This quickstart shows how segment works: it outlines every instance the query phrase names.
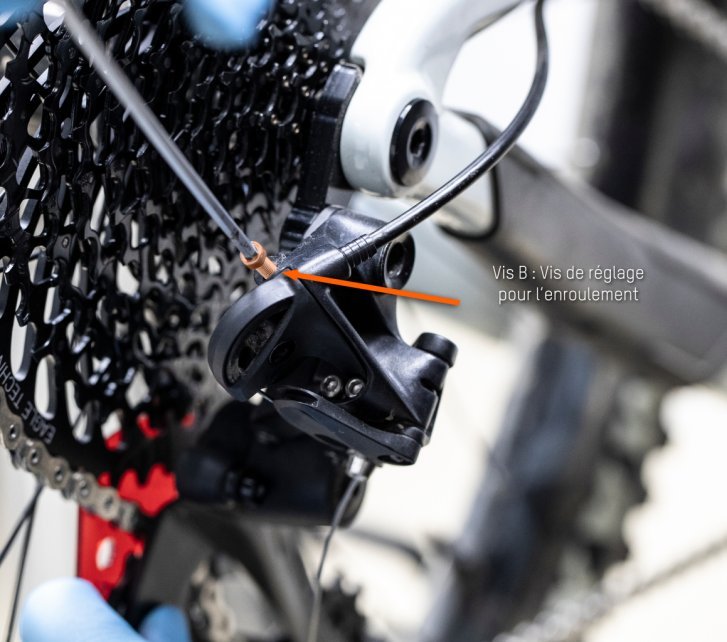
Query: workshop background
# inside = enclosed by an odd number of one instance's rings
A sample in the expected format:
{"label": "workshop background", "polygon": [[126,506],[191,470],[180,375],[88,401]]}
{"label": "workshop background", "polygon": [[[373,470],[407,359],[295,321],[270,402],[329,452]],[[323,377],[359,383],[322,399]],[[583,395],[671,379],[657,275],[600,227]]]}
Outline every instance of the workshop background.
{"label": "workshop background", "polygon": [[[420,303],[402,303],[402,329],[410,341],[422,331],[442,332],[460,346],[459,360],[450,377],[434,438],[414,468],[390,467],[375,473],[355,529],[380,533],[429,551],[434,541],[450,541],[459,531],[488,458],[488,445],[492,443],[524,354],[520,345],[476,331],[458,320],[458,312]],[[727,481],[727,396],[704,386],[673,391],[663,408],[663,421],[668,437],[667,444],[649,457],[643,471],[649,499],[626,518],[626,538],[631,550],[630,564],[642,572],[656,571],[696,547],[727,534],[727,510],[723,497]],[[544,101],[521,144],[541,161],[573,178],[597,161],[598,145],[580,137],[580,117],[599,0],[548,0],[546,12],[552,48],[552,71]],[[620,607],[587,635],[587,642],[653,639],[668,642],[725,640],[727,623],[723,615],[727,583],[727,553]],[[326,576],[331,579],[343,574],[349,587],[361,587],[360,608],[372,617],[375,627],[393,640],[410,640],[426,616],[435,590],[447,567],[435,562],[425,571],[398,554],[365,542],[354,534],[341,533],[335,540]],[[465,48],[450,79],[447,104],[480,114],[498,126],[506,124],[521,102],[531,80],[534,55],[530,6],[512,13],[499,24],[474,38]],[[77,508],[52,492],[45,492],[40,502],[24,584],[24,594],[51,577],[74,574]],[[7,455],[0,452],[0,542],[7,536],[20,510],[33,490],[33,479],[12,469]],[[16,558],[0,568],[0,624],[5,622],[14,586]],[[540,322],[530,309],[523,308],[518,322],[536,330]],[[483,292],[492,291],[492,284],[483,281]]]}

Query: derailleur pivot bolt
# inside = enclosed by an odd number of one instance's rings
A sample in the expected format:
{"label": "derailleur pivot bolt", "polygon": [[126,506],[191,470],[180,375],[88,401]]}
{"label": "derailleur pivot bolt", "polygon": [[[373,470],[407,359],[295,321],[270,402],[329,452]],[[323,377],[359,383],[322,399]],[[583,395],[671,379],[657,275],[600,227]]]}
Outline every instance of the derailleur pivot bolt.
{"label": "derailleur pivot bolt", "polygon": [[258,253],[255,256],[249,259],[240,253],[241,262],[249,269],[257,271],[263,279],[268,280],[277,270],[277,266],[267,255],[265,248],[256,241],[253,241],[253,245]]}
{"label": "derailleur pivot bolt", "polygon": [[399,185],[409,187],[417,184],[424,178],[432,163],[437,144],[438,130],[438,118],[436,110],[433,104],[427,100],[419,99],[412,101],[404,108],[399,117],[394,130],[390,147],[390,167],[393,178]]}

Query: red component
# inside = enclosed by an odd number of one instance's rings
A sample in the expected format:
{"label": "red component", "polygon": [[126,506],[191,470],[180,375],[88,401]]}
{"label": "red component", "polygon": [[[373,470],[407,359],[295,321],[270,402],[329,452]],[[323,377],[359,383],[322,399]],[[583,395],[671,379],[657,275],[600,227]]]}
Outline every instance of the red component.
{"label": "red component", "polygon": [[186,429],[191,429],[195,424],[196,420],[196,416],[194,412],[190,412],[185,414],[181,421],[181,426]]}
{"label": "red component", "polygon": [[141,413],[137,418],[137,425],[140,430],[145,437],[149,439],[154,439],[161,435],[161,430],[156,428],[151,425],[151,421],[149,415],[145,413]]}
{"label": "red component", "polygon": [[127,561],[130,556],[140,558],[144,550],[143,540],[117,527],[82,509],[79,509],[78,553],[77,566],[78,576],[89,581],[97,588],[104,598],[108,599],[113,589],[120,585],[125,575]]}
{"label": "red component", "polygon": [[115,432],[105,439],[105,443],[107,448],[112,451],[118,450],[121,446],[123,442],[123,434],[121,428]]}
{"label": "red component", "polygon": [[134,501],[147,516],[154,517],[165,507],[177,499],[178,495],[175,476],[171,473],[161,464],[155,464],[150,469],[145,484],[140,484],[136,470],[125,471],[118,484],[118,490],[122,499]]}
{"label": "red component", "polygon": [[[91,582],[101,593],[107,599],[115,588],[119,586],[124,578],[129,557],[139,558],[143,555],[145,544],[144,538],[127,532],[84,510],[79,508],[78,554],[77,571],[78,576]],[[136,470],[127,471],[122,475],[118,485],[119,494],[122,499],[135,502],[146,515],[153,517],[178,498],[175,476],[159,463],[150,468],[145,484],[140,483]],[[159,435],[159,431],[151,427],[148,416],[144,415],[138,419],[140,428],[147,437],[153,438]],[[99,483],[106,486],[110,485],[110,475],[105,473],[99,476]]]}

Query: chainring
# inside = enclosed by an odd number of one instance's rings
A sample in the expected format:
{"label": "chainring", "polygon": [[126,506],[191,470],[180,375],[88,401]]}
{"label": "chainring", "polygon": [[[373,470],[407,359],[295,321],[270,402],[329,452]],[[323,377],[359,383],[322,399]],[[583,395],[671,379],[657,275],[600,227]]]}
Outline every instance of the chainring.
{"label": "chainring", "polygon": [[[231,246],[193,200],[76,49],[57,17],[33,14],[0,33],[0,389],[0,419],[4,444],[14,452],[15,460],[94,511],[132,528],[134,521],[121,518],[117,498],[96,484],[100,475],[109,480],[112,489],[130,469],[143,481],[154,465],[172,466],[176,450],[202,429],[224,393],[214,383],[206,365],[206,342],[223,311],[249,287],[248,277]],[[175,141],[247,233],[273,248],[295,192],[305,140],[305,123],[315,94],[323,85],[334,63],[346,55],[352,31],[344,24],[348,11],[332,0],[281,0],[260,27],[256,44],[237,53],[213,51],[186,29],[181,6],[169,0],[86,0],[84,12]]]}

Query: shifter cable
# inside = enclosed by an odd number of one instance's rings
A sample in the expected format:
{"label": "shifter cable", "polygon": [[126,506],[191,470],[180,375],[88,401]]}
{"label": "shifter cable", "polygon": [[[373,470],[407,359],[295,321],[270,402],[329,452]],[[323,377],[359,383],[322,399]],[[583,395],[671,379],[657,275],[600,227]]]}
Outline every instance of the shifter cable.
{"label": "shifter cable", "polygon": [[318,642],[318,635],[323,596],[322,591],[322,576],[330,545],[334,535],[343,520],[358,489],[366,480],[374,468],[370,463],[358,455],[353,455],[349,461],[348,468],[349,481],[346,488],[337,505],[330,528],[324,540],[313,588],[313,600],[306,638],[306,642]]}

